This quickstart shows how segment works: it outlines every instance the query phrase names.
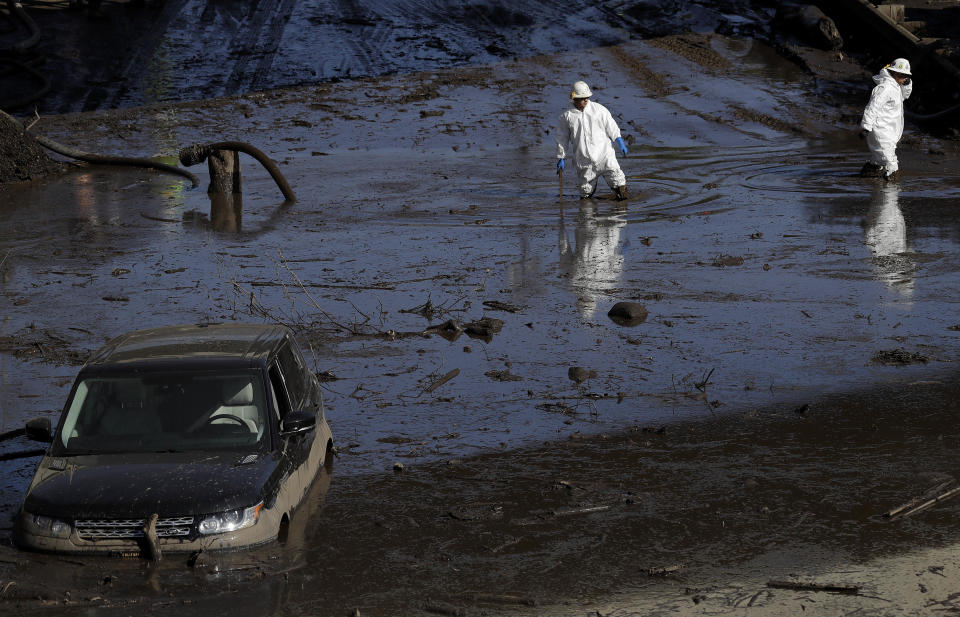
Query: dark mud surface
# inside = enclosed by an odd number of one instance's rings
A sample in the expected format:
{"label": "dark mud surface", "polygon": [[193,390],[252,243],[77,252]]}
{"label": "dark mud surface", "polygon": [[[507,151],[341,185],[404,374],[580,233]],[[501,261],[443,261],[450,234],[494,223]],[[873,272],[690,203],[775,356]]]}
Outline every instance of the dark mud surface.
{"label": "dark mud surface", "polygon": [[[852,605],[871,610],[931,608],[957,610],[955,596],[923,592],[941,576],[955,580],[957,564],[933,556],[906,581],[913,594],[890,596],[890,583],[863,563],[925,547],[949,546],[957,540],[958,499],[911,518],[890,520],[883,515],[926,489],[954,477],[960,461],[956,448],[960,399],[954,385],[918,383],[896,389],[878,388],[815,400],[801,409],[765,409],[701,422],[637,426],[624,433],[588,437],[572,434],[568,439],[506,453],[407,466],[404,472],[332,482],[326,472],[312,495],[310,526],[295,531],[283,546],[230,556],[204,556],[198,561],[170,554],[158,566],[135,561],[48,557],[2,552],[4,604],[16,613],[71,615],[155,614],[268,615],[371,615],[592,614],[618,593],[630,614],[731,614],[745,607],[791,613],[806,605],[817,611],[817,594],[765,588],[767,580],[812,580],[859,587]],[[52,576],[36,579],[40,567]]]}
{"label": "dark mud surface", "polygon": [[[168,0],[152,3],[104,0],[96,17],[81,10],[68,10],[66,0],[29,0],[23,4],[40,28],[41,40],[31,52],[32,67],[50,81],[50,93],[41,99],[40,110],[52,114],[236,95],[259,90],[385,74],[402,73],[603,46],[628,41],[630,24],[618,10],[622,3],[546,0],[439,3],[421,0],[308,2],[303,0],[262,0],[246,3],[217,0]],[[710,27],[723,20],[723,11],[706,3],[691,3],[687,16],[661,15],[649,24],[656,29],[674,31],[686,24]],[[37,88],[37,77],[25,71],[5,75],[5,97]],[[28,35],[13,24],[4,38],[11,45]],[[748,2],[728,2],[727,10],[752,13]]]}
{"label": "dark mud surface", "polygon": [[[849,59],[830,65],[838,77],[827,83],[757,40],[705,29],[570,51],[202,100],[42,117],[35,130],[94,151],[172,158],[183,145],[228,139],[250,142],[275,158],[300,199],[287,204],[265,171],[245,158],[243,198],[219,202],[178,177],[137,170],[75,165],[63,178],[0,187],[0,433],[39,415],[55,420],[79,363],[105,339],[135,327],[222,320],[275,320],[294,327],[325,387],[326,407],[340,454],[285,546],[189,564],[172,558],[160,563],[24,554],[8,546],[12,519],[37,459],[0,460],[0,608],[13,614],[367,614],[739,614],[849,613],[912,614],[956,608],[955,500],[904,520],[883,522],[881,514],[955,474],[957,317],[960,169],[957,145],[909,125],[900,152],[903,180],[891,186],[856,177],[866,153],[854,130],[870,87],[870,70]],[[573,76],[584,76],[618,120],[632,152],[621,161],[633,199],[578,201],[572,178],[555,176],[552,132]],[[855,596],[765,588],[768,579],[792,575],[862,586]],[[621,300],[643,304],[648,316],[632,326],[615,323],[606,312]],[[0,455],[36,447],[17,438],[0,444]],[[699,24],[703,14],[692,8],[677,23]]]}
{"label": "dark mud surface", "polygon": [[27,181],[42,178],[49,174],[63,172],[63,165],[53,160],[41,146],[20,132],[18,127],[6,117],[0,115],[0,183],[11,183]]}

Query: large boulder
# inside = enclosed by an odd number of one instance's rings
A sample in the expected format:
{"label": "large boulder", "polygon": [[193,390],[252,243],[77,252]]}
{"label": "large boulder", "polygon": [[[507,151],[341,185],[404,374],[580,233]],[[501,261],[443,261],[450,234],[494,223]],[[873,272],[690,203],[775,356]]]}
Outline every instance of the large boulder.
{"label": "large boulder", "polygon": [[63,164],[56,161],[48,156],[42,146],[18,124],[4,113],[0,112],[0,184],[25,181],[44,177],[52,173],[56,173],[62,170]]}
{"label": "large boulder", "polygon": [[782,34],[792,34],[812,46],[827,50],[839,50],[843,45],[843,39],[834,21],[826,15],[816,6],[808,4],[797,5],[784,3],[779,6],[773,21],[774,28]]}

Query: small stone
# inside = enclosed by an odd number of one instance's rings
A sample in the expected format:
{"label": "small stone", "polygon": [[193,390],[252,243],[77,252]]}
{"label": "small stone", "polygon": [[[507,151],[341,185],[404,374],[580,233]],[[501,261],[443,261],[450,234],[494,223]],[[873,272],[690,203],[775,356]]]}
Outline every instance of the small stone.
{"label": "small stone", "polygon": [[395,462],[393,465],[393,471],[396,473],[401,473],[403,472],[405,468],[402,462]]}
{"label": "small stone", "polygon": [[608,312],[608,316],[617,324],[627,326],[631,326],[639,324],[645,321],[648,315],[647,309],[641,304],[634,302],[623,301],[615,304]]}

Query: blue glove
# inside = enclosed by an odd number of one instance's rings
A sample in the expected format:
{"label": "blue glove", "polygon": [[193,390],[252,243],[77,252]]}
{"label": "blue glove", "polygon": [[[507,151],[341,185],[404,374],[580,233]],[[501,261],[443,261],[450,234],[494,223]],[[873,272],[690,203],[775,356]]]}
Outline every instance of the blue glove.
{"label": "blue glove", "polygon": [[622,138],[623,137],[618,137],[615,141],[622,155],[625,156],[628,154],[628,151]]}
{"label": "blue glove", "polygon": [[558,172],[560,172],[564,170],[565,166],[565,160],[563,159],[559,159],[557,163],[557,168]]}

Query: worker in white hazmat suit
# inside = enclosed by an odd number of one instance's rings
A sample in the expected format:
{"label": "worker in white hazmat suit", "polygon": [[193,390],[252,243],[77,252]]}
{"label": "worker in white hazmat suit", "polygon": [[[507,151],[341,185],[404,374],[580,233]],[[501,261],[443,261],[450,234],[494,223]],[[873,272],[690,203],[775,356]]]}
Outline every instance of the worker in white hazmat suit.
{"label": "worker in white hazmat suit", "polygon": [[890,181],[896,181],[899,177],[899,166],[896,154],[896,147],[902,135],[904,124],[904,102],[912,92],[911,70],[909,60],[898,58],[872,78],[876,84],[871,93],[870,99],[863,113],[860,126],[861,130],[860,134],[866,141],[873,158],[861,169],[861,177],[880,177]]}
{"label": "worker in white hazmat suit", "polygon": [[571,108],[561,114],[556,135],[557,147],[557,169],[559,174],[563,171],[568,153],[568,146],[572,146],[573,162],[577,171],[581,198],[591,197],[596,190],[599,176],[603,177],[615,194],[617,200],[627,199],[625,175],[618,164],[612,144],[616,144],[624,157],[628,153],[618,126],[607,108],[590,100],[592,93],[585,81],[578,81],[573,86],[571,94]]}

